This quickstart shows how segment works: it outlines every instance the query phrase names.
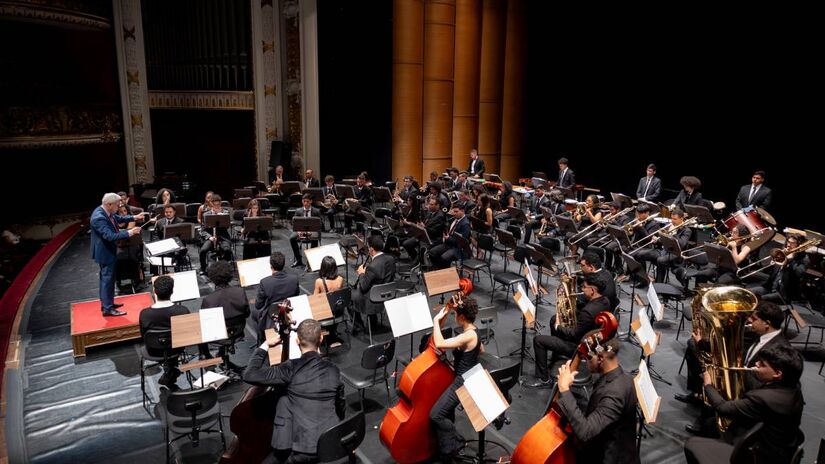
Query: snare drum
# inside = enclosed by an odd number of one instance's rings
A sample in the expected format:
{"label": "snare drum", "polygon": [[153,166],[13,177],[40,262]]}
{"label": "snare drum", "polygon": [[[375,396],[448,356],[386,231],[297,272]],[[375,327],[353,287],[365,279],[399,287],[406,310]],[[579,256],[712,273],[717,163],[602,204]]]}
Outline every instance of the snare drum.
{"label": "snare drum", "polygon": [[754,208],[749,206],[732,214],[727,218],[723,222],[729,231],[741,224],[747,228],[750,234],[759,234],[764,230],[768,228],[762,220],[759,214]]}

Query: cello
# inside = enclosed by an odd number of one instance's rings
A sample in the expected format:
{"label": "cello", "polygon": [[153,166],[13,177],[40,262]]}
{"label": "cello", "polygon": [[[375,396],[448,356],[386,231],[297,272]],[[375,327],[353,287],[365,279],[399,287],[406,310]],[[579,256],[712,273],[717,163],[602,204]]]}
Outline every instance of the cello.
{"label": "cello", "polygon": [[[527,431],[517,445],[509,461],[505,460],[499,462],[508,462],[512,464],[532,464],[545,463],[550,464],[575,463],[575,450],[571,439],[572,431],[557,406],[557,401],[559,396],[558,387],[556,386],[551,397],[545,416]],[[615,317],[610,312],[601,312],[595,317],[596,324],[601,327],[586,334],[583,338],[570,362],[570,370],[575,371],[578,367],[582,357],[587,355],[589,351],[588,346],[612,338],[618,327],[618,323]]]}
{"label": "cello", "polygon": [[[284,389],[252,385],[244,394],[232,410],[230,417],[230,430],[235,434],[229,446],[219,460],[219,464],[235,464],[258,463],[264,460],[271,452],[270,442],[272,438],[277,402],[286,393]],[[290,300],[283,300],[272,312],[272,317],[277,321],[279,338],[282,342],[289,339],[292,322],[289,314],[292,309]],[[281,363],[289,359],[289,343],[282,343]]]}
{"label": "cello", "polygon": [[[451,366],[446,362],[444,353],[436,348],[431,336],[427,348],[413,360],[403,371],[399,383],[399,402],[387,411],[380,427],[380,440],[389,450],[393,459],[402,464],[424,461],[437,453],[437,442],[435,432],[429,418],[430,411],[435,403],[454,380],[455,374]],[[461,298],[472,292],[472,281],[463,277],[460,281],[460,289],[445,306],[449,309],[460,305]]]}

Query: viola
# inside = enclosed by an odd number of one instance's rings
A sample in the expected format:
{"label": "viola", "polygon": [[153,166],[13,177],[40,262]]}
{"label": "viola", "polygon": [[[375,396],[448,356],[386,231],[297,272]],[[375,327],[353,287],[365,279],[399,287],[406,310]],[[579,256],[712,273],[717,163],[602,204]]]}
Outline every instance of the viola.
{"label": "viola", "polygon": [[[227,449],[220,458],[220,464],[236,464],[255,463],[263,461],[271,451],[270,445],[273,432],[273,425],[278,401],[286,392],[285,388],[251,386],[244,394],[233,409],[230,418],[230,429],[235,435]],[[273,310],[271,315],[277,322],[280,341],[288,340],[292,327],[290,316],[292,308],[289,300],[285,300]],[[281,363],[289,359],[289,343],[282,343]]]}
{"label": "viola", "polygon": [[[424,461],[436,454],[438,449],[436,435],[429,418],[430,411],[435,403],[455,379],[455,373],[444,359],[444,353],[437,350],[431,337],[426,349],[409,363],[401,375],[399,386],[399,399],[397,404],[388,410],[381,424],[379,437],[381,441],[389,450],[395,461],[404,464]],[[460,290],[445,307],[448,311],[461,303],[461,297],[472,292],[472,281],[463,277],[460,281]],[[433,329],[440,330],[440,326]]]}
{"label": "viola", "polygon": [[[508,462],[514,464],[525,464],[548,463],[558,464],[567,463],[575,463],[575,451],[572,440],[572,431],[557,406],[559,394],[557,386],[553,392],[548,408],[544,417],[528,430],[517,445],[509,461],[505,460],[498,462]],[[599,342],[612,338],[618,327],[618,323],[615,317],[609,312],[600,312],[595,319],[596,323],[600,328],[593,330],[584,336],[575,353],[570,363],[570,370],[575,372],[582,358],[588,354],[588,346],[592,346]]]}

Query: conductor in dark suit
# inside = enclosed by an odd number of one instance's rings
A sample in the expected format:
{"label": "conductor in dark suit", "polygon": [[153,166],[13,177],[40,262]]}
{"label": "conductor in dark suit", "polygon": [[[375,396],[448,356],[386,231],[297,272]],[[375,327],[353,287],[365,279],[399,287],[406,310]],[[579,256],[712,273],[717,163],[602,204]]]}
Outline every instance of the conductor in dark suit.
{"label": "conductor in dark suit", "polygon": [[557,177],[556,187],[561,188],[566,188],[570,189],[575,187],[576,184],[575,179],[575,175],[572,169],[569,169],[568,164],[568,158],[563,157],[558,160],[559,172],[558,179]]}
{"label": "conductor in dark suit", "polygon": [[263,333],[265,329],[272,326],[271,320],[268,316],[267,312],[273,303],[278,303],[290,297],[299,295],[299,284],[297,276],[283,272],[285,261],[285,257],[281,252],[275,251],[270,255],[270,264],[272,271],[272,275],[264,278],[260,282],[256,297],[255,306],[257,310],[254,317],[257,323],[259,340],[263,340]]}
{"label": "conductor in dark suit", "polygon": [[772,194],[771,189],[763,185],[765,177],[764,171],[756,171],[752,177],[752,184],[742,186],[738,194],[735,202],[737,209],[741,209],[747,206],[760,207],[768,211],[772,198]]}
{"label": "conductor in dark suit", "polygon": [[470,161],[469,165],[467,169],[467,173],[472,177],[477,178],[481,178],[484,173],[485,169],[485,165],[483,160],[479,158],[478,150],[474,147],[470,152]]}
{"label": "conductor in dark suit", "polygon": [[317,462],[317,445],[320,435],[343,419],[345,410],[344,388],[341,382],[339,369],[328,360],[321,357],[318,351],[322,338],[321,327],[317,321],[309,319],[299,323],[296,333],[301,355],[299,359],[291,359],[276,366],[268,366],[267,357],[268,348],[282,342],[263,343],[252,355],[243,376],[244,380],[252,385],[285,387],[286,395],[279,400],[277,405],[271,444],[273,451],[264,463],[286,462],[290,463]]}
{"label": "conductor in dark suit", "polygon": [[395,258],[391,255],[383,253],[384,243],[380,236],[372,235],[367,241],[369,249],[369,256],[365,263],[357,268],[358,277],[354,288],[352,292],[352,300],[357,311],[353,314],[354,325],[363,328],[364,326],[359,313],[364,311],[369,297],[370,291],[373,286],[393,282],[395,275]]}
{"label": "conductor in dark suit", "polygon": [[774,463],[789,463],[799,444],[799,429],[804,401],[799,382],[803,369],[802,357],[793,347],[775,346],[760,350],[756,357],[756,376],[763,385],[747,392],[739,399],[725,400],[712,385],[710,373],[704,373],[704,389],[707,400],[719,415],[733,420],[723,440],[695,437],[688,439],[685,444],[685,453],[688,463],[715,463],[728,461],[733,449],[733,444],[746,431],[760,421],[763,425],[757,440],[755,462]]}
{"label": "conductor in dark suit", "polygon": [[637,399],[631,377],[625,373],[619,363],[618,354],[621,344],[614,338],[595,347],[589,354],[588,365],[590,372],[600,374],[593,387],[593,392],[588,402],[586,411],[581,411],[570,389],[576,373],[570,371],[569,362],[561,366],[558,377],[558,387],[560,394],[558,404],[580,444],[577,450],[577,462],[594,463],[618,463],[635,464],[640,462],[636,446],[636,415]]}
{"label": "conductor in dark suit", "polygon": [[143,217],[148,213],[141,213],[135,216],[121,216],[116,214],[121,199],[117,193],[108,193],[103,196],[101,205],[94,210],[90,219],[91,246],[92,258],[99,264],[100,270],[99,294],[101,302],[101,309],[104,316],[121,316],[127,313],[115,309],[123,305],[114,303],[115,270],[117,257],[117,241],[129,238],[140,233],[141,227],[134,227],[128,230],[119,230],[117,223],[127,223]]}
{"label": "conductor in dark suit", "polygon": [[[293,218],[301,218],[314,217],[321,218],[321,214],[319,209],[312,206],[312,196],[308,194],[304,194],[302,198],[302,207],[297,209]],[[289,241],[293,252],[294,260],[291,267],[299,267],[303,266],[302,257],[300,253],[298,245],[299,233],[293,232],[290,236]],[[301,232],[302,235],[306,235],[310,240],[310,247],[318,247],[318,232]]]}
{"label": "conductor in dark suit", "polygon": [[655,164],[648,164],[646,171],[646,176],[640,179],[637,189],[636,194],[637,199],[643,199],[652,202],[656,202],[660,195],[661,191],[661,180],[656,175],[656,168]]}

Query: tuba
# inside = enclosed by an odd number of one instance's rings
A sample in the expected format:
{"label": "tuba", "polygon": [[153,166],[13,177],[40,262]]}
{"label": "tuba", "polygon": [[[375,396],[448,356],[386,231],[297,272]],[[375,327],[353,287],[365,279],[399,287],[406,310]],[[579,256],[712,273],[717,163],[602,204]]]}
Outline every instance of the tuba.
{"label": "tuba", "polygon": [[576,312],[576,275],[561,274],[560,283],[556,291],[557,295],[556,310],[556,316],[560,327],[570,328],[575,327],[577,323]]}
{"label": "tuba", "polygon": [[[701,318],[700,327],[705,330],[710,342],[710,354],[702,361],[712,380],[712,384],[726,400],[737,400],[743,393],[745,372],[749,369],[744,368],[744,333],[746,321],[756,307],[757,295],[746,289],[730,286],[710,288],[701,297]],[[717,416],[717,428],[723,433],[729,425],[730,420]],[[697,314],[694,313],[693,321],[697,322]]]}

